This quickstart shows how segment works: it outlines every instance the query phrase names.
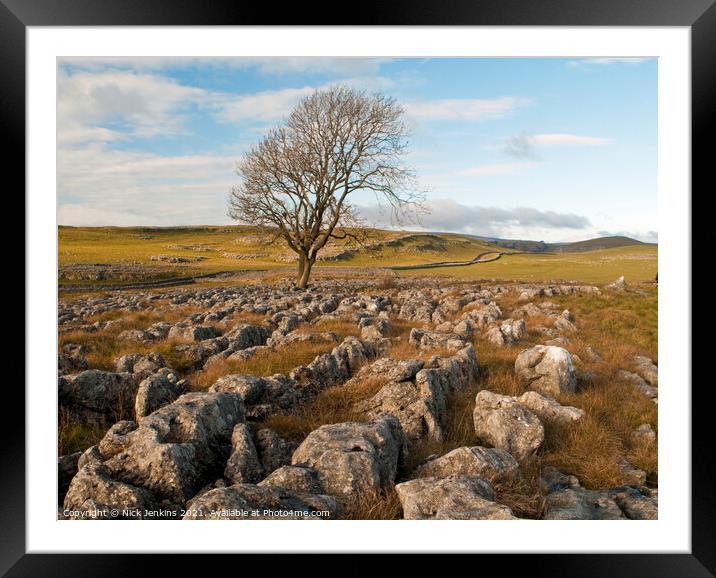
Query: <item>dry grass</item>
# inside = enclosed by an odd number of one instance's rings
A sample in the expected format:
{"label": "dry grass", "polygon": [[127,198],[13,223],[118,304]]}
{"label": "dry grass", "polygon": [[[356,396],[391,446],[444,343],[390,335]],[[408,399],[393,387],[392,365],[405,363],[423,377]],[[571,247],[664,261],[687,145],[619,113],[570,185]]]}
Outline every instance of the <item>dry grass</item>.
{"label": "dry grass", "polygon": [[378,280],[375,287],[379,290],[388,290],[396,288],[398,284],[395,276],[385,275]]}
{"label": "dry grass", "polygon": [[445,348],[420,349],[411,344],[405,339],[400,340],[392,342],[388,351],[387,356],[397,360],[419,360],[427,361],[436,356],[451,357],[454,353]]}
{"label": "dry grass", "polygon": [[[611,364],[623,362],[626,356],[640,353],[656,360],[658,356],[658,324],[657,289],[649,284],[639,288],[640,292],[628,292],[618,293],[606,292],[601,295],[578,295],[554,297],[553,300],[571,311],[579,321],[579,339],[597,349]],[[612,349],[618,345],[617,351]]]}
{"label": "dry grass", "polygon": [[[545,441],[540,461],[577,476],[585,487],[596,489],[616,486],[626,482],[618,462],[623,457],[635,466],[646,471],[650,482],[657,481],[657,443],[633,441],[632,434],[634,429],[645,422],[657,428],[657,407],[633,387],[618,380],[616,375],[619,368],[630,368],[632,355],[641,354],[656,358],[657,321],[656,316],[656,291],[642,295],[625,293],[596,296],[576,295],[549,298],[575,315],[578,332],[569,336],[570,342],[568,349],[579,356],[578,371],[594,375],[592,380],[581,382],[577,394],[557,396],[560,403],[585,410],[585,416],[579,423],[567,426],[545,423]],[[480,381],[480,388],[508,395],[521,395],[526,387],[514,376],[514,360],[519,350],[545,340],[539,333],[528,331],[527,340],[515,348],[498,348],[477,340],[476,347],[483,372]],[[586,350],[588,346],[600,353],[603,361],[592,360]],[[533,324],[546,325],[545,320],[531,317],[528,326]],[[499,305],[508,311],[510,306],[501,299]]]}
{"label": "dry grass", "polygon": [[318,356],[329,352],[335,347],[337,343],[325,342],[318,343],[302,342],[296,342],[289,346],[256,353],[253,357],[242,360],[223,360],[213,363],[205,369],[187,375],[193,390],[206,390],[219,378],[226,375],[241,374],[260,376],[270,376],[280,372],[286,374],[296,367],[308,364]]}
{"label": "dry grass", "polygon": [[[195,307],[171,307],[167,310],[152,310],[124,313],[108,328],[94,332],[87,332],[80,330],[73,330],[58,335],[58,343],[60,351],[65,344],[73,343],[86,346],[88,350],[86,357],[90,368],[110,371],[114,370],[116,360],[123,355],[130,353],[143,353],[157,352],[163,356],[167,364],[181,374],[189,370],[191,361],[180,352],[175,351],[175,346],[186,342],[175,339],[169,339],[154,343],[142,343],[117,339],[122,331],[133,329],[143,330],[155,323],[161,321],[175,323],[196,312]],[[112,317],[116,312],[108,312],[102,316]]]}
{"label": "dry grass", "polygon": [[540,518],[544,509],[544,496],[540,486],[541,460],[535,459],[521,463],[521,475],[505,481],[497,482],[493,484],[496,496],[496,501],[511,508],[514,515],[521,518],[536,519]]}
{"label": "dry grass", "polygon": [[292,441],[301,442],[312,431],[323,425],[352,421],[365,421],[365,416],[354,411],[355,404],[368,399],[377,393],[386,383],[384,379],[376,376],[371,376],[364,379],[354,380],[345,384],[330,387],[322,391],[310,402],[296,409],[288,414],[278,414],[267,417],[262,423],[262,427],[267,427],[273,429],[280,435]]}
{"label": "dry grass", "polygon": [[626,459],[634,466],[647,472],[647,483],[658,485],[658,450],[656,441],[636,440],[630,440],[626,454]]}
{"label": "dry grass", "polygon": [[58,420],[58,455],[65,455],[74,453],[79,451],[83,451],[99,442],[105,434],[107,428],[98,424],[85,423],[85,422],[72,417],[66,411],[60,410]]}
{"label": "dry grass", "polygon": [[117,332],[113,329],[89,333],[79,331],[66,333],[60,336],[59,343],[61,349],[63,345],[70,343],[85,345],[88,350],[86,357],[90,368],[108,371],[114,371],[116,359],[126,354],[133,353],[147,354],[153,352],[161,354],[167,365],[176,371],[181,375],[185,375],[190,369],[193,363],[191,359],[182,352],[176,350],[176,346],[187,342],[176,339],[168,339],[163,341],[150,343],[141,343],[117,339]]}
{"label": "dry grass", "polygon": [[538,342],[545,337],[538,329],[541,328],[551,328],[554,324],[554,318],[544,315],[536,315],[532,316],[529,316],[524,319],[525,323],[526,335],[527,333],[526,341],[533,341]]}
{"label": "dry grass", "polygon": [[525,387],[516,376],[514,372],[514,361],[521,350],[532,344],[524,342],[512,347],[498,347],[478,337],[474,340],[474,344],[480,368],[479,388],[505,395],[518,396],[526,391]]}
{"label": "dry grass", "polygon": [[618,463],[620,458],[625,458],[635,465],[646,471],[650,480],[655,481],[657,473],[657,457],[656,444],[643,444],[633,447],[631,437],[632,431],[642,423],[657,424],[657,407],[631,386],[599,376],[595,383],[575,394],[559,397],[561,403],[579,407],[585,411],[585,417],[575,425],[561,428],[547,424],[544,459],[559,469],[577,476],[583,485],[589,488],[600,488],[611,487],[626,483]]}
{"label": "dry grass", "polygon": [[154,323],[161,322],[175,323],[183,320],[199,311],[199,307],[187,305],[174,305],[162,298],[151,302],[147,309],[129,312],[119,309],[114,309],[94,316],[86,317],[86,323],[92,323],[99,321],[116,321],[111,330],[119,332],[129,329],[145,329]]}
{"label": "dry grass", "polygon": [[619,439],[604,422],[588,414],[576,424],[568,426],[546,423],[543,461],[566,473],[575,475],[585,487],[597,489],[616,486],[622,483],[618,462],[618,458],[621,454],[621,447]]}
{"label": "dry grass", "polygon": [[219,329],[228,330],[239,324],[244,324],[262,325],[268,319],[267,315],[263,314],[239,311],[230,315],[228,315],[215,324]]}
{"label": "dry grass", "polygon": [[342,340],[346,337],[351,336],[359,336],[361,331],[357,324],[353,320],[347,319],[320,319],[316,323],[300,326],[296,331],[300,333],[333,332]]}
{"label": "dry grass", "polygon": [[354,494],[342,504],[340,509],[341,515],[341,519],[356,520],[392,520],[401,519],[403,514],[401,504],[395,489],[391,487],[387,489],[379,491],[367,491]]}
{"label": "dry grass", "polygon": [[424,324],[417,323],[413,321],[408,321],[404,319],[394,318],[396,319],[391,319],[389,337],[394,339],[398,338],[407,340],[412,329],[416,327],[422,328],[426,325]]}

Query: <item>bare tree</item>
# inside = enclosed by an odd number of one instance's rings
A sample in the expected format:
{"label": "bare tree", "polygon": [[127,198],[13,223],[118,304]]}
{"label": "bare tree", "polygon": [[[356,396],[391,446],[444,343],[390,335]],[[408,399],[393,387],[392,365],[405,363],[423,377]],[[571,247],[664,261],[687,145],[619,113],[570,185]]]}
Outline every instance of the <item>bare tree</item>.
{"label": "bare tree", "polygon": [[230,192],[228,213],[233,219],[270,230],[298,255],[297,288],[305,289],[318,254],[331,239],[356,238],[356,228],[362,225],[355,207],[349,200],[352,194],[361,191],[373,193],[379,201],[386,202],[394,216],[404,215],[407,208],[418,205],[423,196],[411,189],[412,175],[402,163],[407,146],[407,134],[402,109],[394,99],[379,93],[370,94],[343,86],[317,91],[300,101],[281,126],[272,130],[241,159],[236,168],[242,182]]}

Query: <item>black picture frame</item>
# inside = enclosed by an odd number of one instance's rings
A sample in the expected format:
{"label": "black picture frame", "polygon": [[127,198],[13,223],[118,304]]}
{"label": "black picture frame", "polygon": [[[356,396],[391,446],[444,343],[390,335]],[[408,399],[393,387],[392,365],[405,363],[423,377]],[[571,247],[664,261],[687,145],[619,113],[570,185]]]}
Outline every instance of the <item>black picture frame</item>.
{"label": "black picture frame", "polygon": [[[0,125],[4,139],[5,185],[14,191],[25,190],[25,35],[27,26],[188,25],[390,25],[617,26],[683,26],[691,28],[692,54],[692,190],[712,191],[714,183],[711,154],[711,135],[716,79],[716,0],[454,0],[450,2],[431,0],[419,2],[366,0],[360,4],[360,10],[347,16],[340,11],[312,9],[305,3],[283,4],[279,9],[267,3],[185,0],[123,0],[0,0]],[[711,473],[713,461],[710,407],[706,399],[711,388],[708,382],[692,389],[692,554],[583,554],[509,555],[509,573],[525,570],[533,576],[713,576],[716,572],[716,494]],[[0,524],[0,573],[10,576],[142,575],[154,557],[147,555],[94,554],[25,554],[25,465],[24,412],[25,398],[21,388],[7,382],[4,393],[5,406],[20,416],[21,424],[11,424],[7,417],[0,421],[3,427]],[[229,554],[209,561],[205,555],[164,555],[160,561],[162,570],[171,573],[173,564],[180,567],[182,576],[228,560]],[[340,570],[343,575],[378,569],[371,554]],[[311,568],[332,568],[323,558],[320,564],[295,555],[287,557],[290,564],[310,564]],[[485,555],[478,564],[505,564],[497,555]],[[243,571],[247,560],[255,560],[254,555],[245,557],[235,571]]]}

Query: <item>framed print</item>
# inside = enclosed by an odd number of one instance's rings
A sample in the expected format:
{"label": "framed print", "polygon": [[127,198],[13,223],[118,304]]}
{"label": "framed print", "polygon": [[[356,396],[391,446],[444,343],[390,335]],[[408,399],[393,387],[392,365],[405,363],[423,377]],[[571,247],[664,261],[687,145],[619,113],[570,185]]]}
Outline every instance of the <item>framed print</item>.
{"label": "framed print", "polygon": [[691,192],[708,178],[705,138],[713,99],[715,10],[710,1],[634,3],[557,2],[537,7],[523,2],[366,6],[353,22],[310,22],[290,8],[279,16],[217,4],[149,2],[141,6],[2,2],[2,120],[8,136],[8,167],[26,193],[26,388],[8,407],[25,407],[25,438],[15,425],[4,437],[3,572],[16,576],[99,572],[123,575],[151,554],[186,554],[177,560],[184,571],[201,563],[193,554],[287,554],[467,553],[497,555],[540,575],[712,576],[714,531],[705,393],[692,385],[691,298]]}

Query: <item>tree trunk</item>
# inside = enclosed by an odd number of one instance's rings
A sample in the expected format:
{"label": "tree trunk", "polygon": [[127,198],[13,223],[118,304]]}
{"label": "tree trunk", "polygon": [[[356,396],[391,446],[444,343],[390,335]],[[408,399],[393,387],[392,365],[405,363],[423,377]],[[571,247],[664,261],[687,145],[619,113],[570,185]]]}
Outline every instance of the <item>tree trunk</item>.
{"label": "tree trunk", "polygon": [[298,283],[302,277],[305,269],[306,257],[304,254],[299,253],[298,262],[297,282]]}
{"label": "tree trunk", "polygon": [[297,289],[305,289],[307,286],[314,260],[306,258],[303,261],[303,266],[296,285]]}

